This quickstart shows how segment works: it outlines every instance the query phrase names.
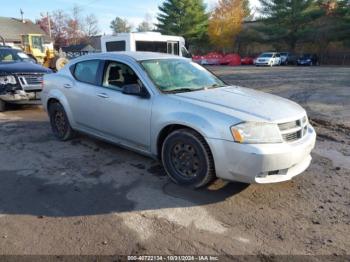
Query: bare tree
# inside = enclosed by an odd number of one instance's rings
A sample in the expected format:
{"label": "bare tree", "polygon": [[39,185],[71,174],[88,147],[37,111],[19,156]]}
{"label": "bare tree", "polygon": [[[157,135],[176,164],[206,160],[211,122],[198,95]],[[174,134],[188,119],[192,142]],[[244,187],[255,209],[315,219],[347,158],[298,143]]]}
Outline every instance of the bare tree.
{"label": "bare tree", "polygon": [[129,23],[127,19],[123,19],[119,17],[116,17],[115,19],[111,21],[110,27],[115,35],[116,33],[131,32],[133,25]]}
{"label": "bare tree", "polygon": [[[62,10],[56,10],[51,13],[50,20],[52,37],[55,41],[55,48],[59,48],[68,45],[74,44],[87,43],[87,38],[91,36],[97,35],[99,31],[98,24],[98,20],[94,14],[84,16],[82,8],[76,5],[71,11],[70,13],[67,13]],[[48,27],[48,16],[43,17],[35,22],[46,32],[49,32]]]}
{"label": "bare tree", "polygon": [[139,32],[143,32],[152,31],[154,30],[154,26],[152,21],[152,17],[151,15],[147,13],[145,16],[144,20],[138,25],[137,30]]}
{"label": "bare tree", "polygon": [[97,35],[99,32],[98,21],[95,15],[93,14],[89,14],[91,15],[86,16],[84,26],[84,32],[87,37],[89,37]]}
{"label": "bare tree", "polygon": [[83,30],[83,20],[81,14],[82,10],[80,6],[75,5],[72,10],[72,13],[67,22],[66,29],[66,31],[68,35],[69,44],[79,44],[84,37],[85,39],[85,36]]}
{"label": "bare tree", "polygon": [[68,16],[63,10],[54,10],[51,16],[52,24],[51,22],[52,30],[52,37],[54,38],[55,42],[55,48],[59,48],[66,45],[68,36],[66,30],[67,26]]}

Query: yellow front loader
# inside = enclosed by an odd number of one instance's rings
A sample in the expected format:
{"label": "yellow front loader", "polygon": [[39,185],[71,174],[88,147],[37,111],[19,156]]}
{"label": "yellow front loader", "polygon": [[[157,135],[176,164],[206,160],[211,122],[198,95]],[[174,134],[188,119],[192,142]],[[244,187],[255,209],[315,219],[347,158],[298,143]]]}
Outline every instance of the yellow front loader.
{"label": "yellow front loader", "polygon": [[39,63],[46,67],[50,68],[56,71],[62,68],[66,64],[68,63],[68,59],[64,56],[55,51],[54,49],[46,47],[46,49],[44,45],[43,35],[39,34],[29,34],[25,35],[22,35],[22,43],[24,52],[25,52],[33,58]]}

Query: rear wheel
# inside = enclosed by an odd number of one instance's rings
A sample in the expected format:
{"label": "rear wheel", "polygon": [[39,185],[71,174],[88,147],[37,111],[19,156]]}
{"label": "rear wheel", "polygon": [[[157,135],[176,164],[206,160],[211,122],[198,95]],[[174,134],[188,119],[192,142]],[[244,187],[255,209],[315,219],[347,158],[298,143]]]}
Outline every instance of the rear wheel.
{"label": "rear wheel", "polygon": [[6,108],[6,103],[2,100],[0,98],[0,112],[4,112]]}
{"label": "rear wheel", "polygon": [[162,160],[164,168],[171,179],[178,184],[186,185],[190,185],[196,188],[201,187],[209,183],[215,176],[214,162],[209,147],[203,137],[193,130],[187,129],[181,129],[175,131],[168,135],[163,144],[162,149]]}
{"label": "rear wheel", "polygon": [[51,127],[54,134],[59,140],[65,141],[70,139],[74,137],[74,131],[71,127],[65,111],[63,107],[60,103],[56,102],[53,103],[49,105],[49,114]]}

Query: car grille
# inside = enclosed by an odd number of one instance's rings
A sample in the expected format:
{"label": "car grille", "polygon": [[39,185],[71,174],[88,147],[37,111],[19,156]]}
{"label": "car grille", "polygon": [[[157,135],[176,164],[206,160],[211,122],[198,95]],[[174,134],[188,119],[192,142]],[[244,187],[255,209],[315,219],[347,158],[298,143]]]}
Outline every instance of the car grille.
{"label": "car grille", "polygon": [[280,130],[282,135],[283,140],[286,142],[292,142],[296,141],[300,139],[306,134],[307,130],[307,125],[308,121],[306,115],[302,118],[294,121],[282,123],[278,124]]}
{"label": "car grille", "polygon": [[40,90],[43,88],[41,87],[43,80],[43,75],[41,74],[24,74],[22,75],[18,75],[18,79],[21,85],[25,91],[31,91]]}

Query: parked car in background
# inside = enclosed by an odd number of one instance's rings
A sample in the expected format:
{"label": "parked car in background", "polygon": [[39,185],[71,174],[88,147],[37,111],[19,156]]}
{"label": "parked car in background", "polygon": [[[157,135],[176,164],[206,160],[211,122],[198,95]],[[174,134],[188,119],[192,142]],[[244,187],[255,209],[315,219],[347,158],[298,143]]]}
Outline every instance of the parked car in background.
{"label": "parked car in background", "polygon": [[254,63],[254,58],[252,57],[244,57],[242,58],[241,59],[241,65],[253,65]]}
{"label": "parked car in background", "polygon": [[276,52],[265,52],[267,53],[263,53],[256,59],[255,64],[257,66],[273,66],[280,65],[281,63],[281,61],[280,54]]}
{"label": "parked car in background", "polygon": [[26,104],[40,104],[40,93],[42,89],[42,80],[44,74],[53,72],[51,70],[35,63],[36,62],[22,51],[5,46],[0,46],[0,111],[4,111],[7,103]]}
{"label": "parked car in background", "polygon": [[297,65],[301,65],[312,66],[319,65],[319,63],[318,58],[316,54],[302,54],[297,60]]}
{"label": "parked car in background", "polygon": [[185,58],[166,54],[134,52],[118,52],[88,55],[75,59],[57,73],[45,75],[42,102],[49,115],[52,129],[58,139],[67,140],[73,137],[75,131],[80,131],[131,149],[160,160],[170,178],[177,183],[200,187],[205,185],[216,177],[249,183],[269,183],[286,181],[301,173],[309,166],[311,159],[310,153],[315,144],[316,134],[307,117],[305,110],[295,102],[276,96],[246,88],[228,85],[201,66]]}
{"label": "parked car in background", "polygon": [[295,54],[288,52],[280,52],[281,61],[281,65],[296,65],[297,61],[297,56]]}

